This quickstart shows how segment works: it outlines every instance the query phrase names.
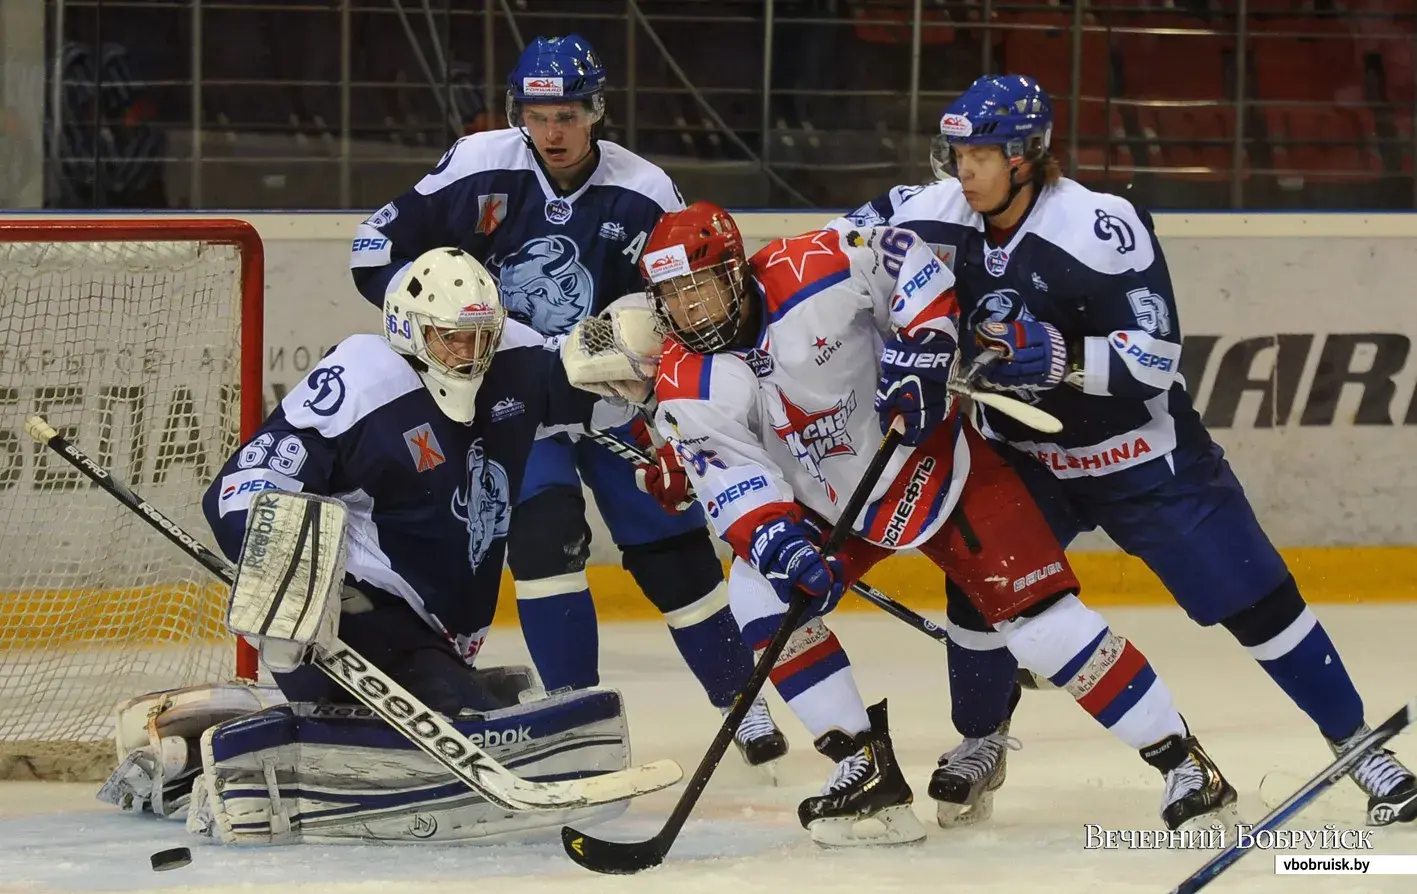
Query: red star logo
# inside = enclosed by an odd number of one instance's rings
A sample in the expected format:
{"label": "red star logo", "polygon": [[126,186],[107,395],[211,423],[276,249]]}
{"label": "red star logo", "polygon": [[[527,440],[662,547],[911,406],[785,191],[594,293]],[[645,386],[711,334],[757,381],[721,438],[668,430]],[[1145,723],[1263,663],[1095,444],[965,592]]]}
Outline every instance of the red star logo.
{"label": "red star logo", "polygon": [[[779,396],[788,422],[781,426],[774,426],[774,432],[786,442],[793,433],[801,438],[803,446],[810,450],[819,441],[823,439],[823,432],[813,432],[813,428],[820,421],[843,414],[843,404],[839,403],[823,411],[806,411],[792,402],[778,386]],[[854,455],[855,451],[849,444],[844,442],[831,445],[819,451],[820,458],[844,455]]]}
{"label": "red star logo", "polygon": [[807,259],[815,255],[832,256],[834,250],[839,244],[839,235],[834,231],[819,231],[808,237],[800,237],[785,241],[767,257],[765,267],[769,269],[781,263],[786,263],[799,282],[803,281],[805,268]]}
{"label": "red star logo", "polygon": [[827,344],[827,340],[821,337],[817,337],[814,341],[814,347],[818,349],[825,348]]}

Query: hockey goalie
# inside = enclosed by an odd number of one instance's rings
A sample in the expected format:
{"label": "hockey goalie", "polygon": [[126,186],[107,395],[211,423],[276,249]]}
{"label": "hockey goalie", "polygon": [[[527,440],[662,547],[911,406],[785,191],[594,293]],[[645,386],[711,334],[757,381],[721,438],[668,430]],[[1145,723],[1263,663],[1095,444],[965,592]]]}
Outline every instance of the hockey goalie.
{"label": "hockey goalie", "polygon": [[[620,695],[604,688],[544,694],[526,667],[471,668],[495,612],[510,506],[539,425],[581,423],[596,398],[567,384],[558,356],[533,331],[507,318],[489,273],[463,251],[441,249],[423,255],[385,301],[383,335],[354,335],[337,345],[225,464],[205,495],[203,508],[222,550],[236,565],[227,620],[230,628],[257,646],[276,686],[212,685],[144,695],[118,706],[115,733],[121,763],[98,797],[125,810],[185,819],[188,829],[226,843],[503,840],[611,818],[623,812],[628,798],[546,802],[531,810],[466,781],[480,771],[542,789],[628,768],[628,733]],[[492,406],[524,408],[516,415],[493,412]],[[465,752],[468,777],[454,773]]]}

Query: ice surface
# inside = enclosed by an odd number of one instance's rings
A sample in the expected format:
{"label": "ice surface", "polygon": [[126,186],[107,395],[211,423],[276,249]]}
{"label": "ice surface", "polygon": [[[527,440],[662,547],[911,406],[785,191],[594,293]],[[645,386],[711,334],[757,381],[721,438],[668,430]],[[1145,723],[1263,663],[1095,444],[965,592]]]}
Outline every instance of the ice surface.
{"label": "ice surface", "polygon": [[[1204,860],[1201,852],[1084,851],[1085,823],[1112,828],[1156,828],[1161,779],[1136,754],[1104,733],[1064,693],[1027,693],[1012,727],[1025,749],[1010,755],[1009,776],[990,822],[981,828],[946,832],[936,827],[924,785],[940,751],[954,745],[941,645],[885,616],[849,613],[832,618],[868,699],[889,696],[897,749],[917,792],[916,810],[931,830],[926,843],[904,848],[828,853],[811,844],[795,820],[795,804],[818,788],[830,769],[774,695],[773,709],[793,743],[774,789],[730,753],[664,867],[633,877],[596,877],[566,860],[557,841],[497,846],[305,846],[247,849],[221,848],[186,835],[179,824],[124,815],[93,800],[94,786],[0,782],[0,891],[256,892],[260,894],[516,892],[844,892],[942,891],[1011,894],[1164,894]],[[1105,609],[1114,626],[1148,654],[1210,752],[1242,793],[1242,808],[1251,820],[1265,813],[1257,792],[1266,772],[1305,778],[1332,759],[1318,734],[1224,631],[1197,629],[1176,609]],[[691,772],[719,722],[658,624],[610,624],[601,631],[603,679],[626,695],[637,760],[672,756]],[[1367,700],[1370,722],[1380,720],[1417,692],[1416,606],[1318,606]],[[1212,892],[1409,892],[1417,889],[1417,877],[1275,876],[1272,856],[1256,852],[1211,886]],[[656,831],[678,789],[641,799],[624,818],[595,830],[604,837],[643,838]],[[1296,828],[1359,824],[1361,798],[1347,782],[1305,813]],[[488,664],[526,660],[518,633],[498,628],[483,653]],[[1376,831],[1374,852],[1417,854],[1417,827]],[[191,866],[163,874],[148,868],[151,852],[185,843],[195,853]],[[1396,749],[1417,761],[1417,732],[1396,740]]]}

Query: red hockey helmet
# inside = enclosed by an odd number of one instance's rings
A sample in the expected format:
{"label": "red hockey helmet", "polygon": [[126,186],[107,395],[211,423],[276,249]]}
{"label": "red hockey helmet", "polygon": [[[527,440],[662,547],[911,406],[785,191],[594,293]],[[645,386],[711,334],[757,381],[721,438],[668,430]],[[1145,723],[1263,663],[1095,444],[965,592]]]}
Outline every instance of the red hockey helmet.
{"label": "red hockey helmet", "polygon": [[661,218],[648,239],[640,263],[647,281],[651,306],[661,326],[684,347],[698,354],[712,354],[733,345],[744,323],[746,295],[744,280],[746,262],[741,234],[729,213],[715,204],[700,201],[681,211],[667,213]]}

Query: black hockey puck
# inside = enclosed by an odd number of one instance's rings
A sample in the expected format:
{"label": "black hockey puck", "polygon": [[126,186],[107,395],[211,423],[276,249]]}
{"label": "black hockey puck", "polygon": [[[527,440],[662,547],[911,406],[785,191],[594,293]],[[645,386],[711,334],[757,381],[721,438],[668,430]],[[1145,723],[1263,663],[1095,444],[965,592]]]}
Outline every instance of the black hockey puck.
{"label": "black hockey puck", "polygon": [[166,871],[187,866],[191,862],[192,858],[190,850],[184,846],[157,852],[151,855],[150,861],[153,871]]}

